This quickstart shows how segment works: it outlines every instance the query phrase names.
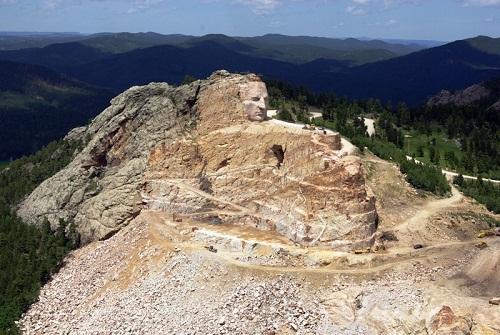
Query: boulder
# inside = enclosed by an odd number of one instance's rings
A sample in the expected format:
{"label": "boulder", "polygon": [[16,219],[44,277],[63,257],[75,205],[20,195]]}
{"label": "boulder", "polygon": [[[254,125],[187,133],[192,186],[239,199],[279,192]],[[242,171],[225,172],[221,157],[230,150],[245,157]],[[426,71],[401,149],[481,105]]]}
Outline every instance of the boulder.
{"label": "boulder", "polygon": [[430,329],[429,334],[434,335],[456,334],[457,335],[467,335],[471,333],[470,331],[472,327],[473,323],[471,318],[456,315],[449,306],[443,306],[438,313],[434,315],[431,321]]}

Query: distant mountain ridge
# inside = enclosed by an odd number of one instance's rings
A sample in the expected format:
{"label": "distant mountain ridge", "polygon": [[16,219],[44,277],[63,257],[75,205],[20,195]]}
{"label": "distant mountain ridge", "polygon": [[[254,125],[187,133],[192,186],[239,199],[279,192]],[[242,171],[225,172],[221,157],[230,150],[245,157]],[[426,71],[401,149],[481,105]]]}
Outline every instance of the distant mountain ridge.
{"label": "distant mountain ridge", "polygon": [[[430,48],[440,46],[449,43],[449,41],[426,40],[418,39],[408,39],[386,38],[375,38],[375,40],[380,40],[387,43],[393,43],[405,45],[413,45],[425,48]],[[373,38],[358,38],[361,40],[373,40]]]}
{"label": "distant mountain ridge", "polygon": [[56,43],[62,43],[75,41],[85,36],[78,33],[49,33],[27,32],[0,32],[0,50],[16,50],[26,48],[36,48],[45,46]]}
{"label": "distant mountain ridge", "polygon": [[[340,52],[348,54],[354,51],[327,50],[331,55],[335,54],[337,59],[319,57],[318,50],[325,52],[327,46],[340,48],[338,44],[344,44],[344,48],[363,48],[368,46],[355,39],[342,40],[276,35],[267,35],[255,38],[235,38],[222,35],[208,35],[198,38],[190,38],[180,35],[168,35],[177,45],[160,45],[136,49],[122,53],[106,52],[88,45],[89,41],[84,45],[79,42],[57,44],[44,47],[0,52],[0,59],[18,61],[46,66],[92,84],[120,91],[134,85],[146,84],[152,81],[163,81],[179,84],[187,73],[201,79],[214,71],[223,68],[235,72],[254,72],[270,78],[288,81],[296,85],[303,85],[316,91],[332,91],[340,95],[358,99],[378,98],[384,101],[403,102],[413,105],[425,103],[429,97],[443,89],[457,90],[500,74],[500,39],[481,36],[407,54],[403,56],[384,59],[379,50],[370,49],[360,50],[357,56],[367,53],[376,53],[368,58],[382,57],[380,61],[353,66],[353,58],[339,56]],[[118,44],[124,39],[130,42],[126,35],[120,33],[116,39],[108,34],[102,34],[105,38],[98,43],[105,43],[110,38]],[[144,45],[163,39],[167,35],[147,34],[149,43],[142,41]],[[317,46],[287,44],[291,40],[296,41],[303,39]],[[284,61],[279,58],[314,59],[307,62],[300,62],[296,59]],[[114,49],[116,45],[103,45],[103,48]],[[384,42],[372,41],[370,45],[378,45]],[[266,43],[275,49],[266,49]],[[304,51],[298,57],[297,49]],[[138,34],[132,34],[133,38],[139,38]]]}
{"label": "distant mountain ridge", "polygon": [[429,97],[442,89],[457,90],[500,74],[500,55],[487,53],[474,47],[470,40],[453,42],[439,47],[423,50],[404,56],[354,67],[337,60],[319,59],[303,64],[297,64],[250,56],[244,52],[238,52],[218,43],[207,41],[198,43],[194,46],[181,48],[169,46],[162,46],[139,50],[115,56],[111,59],[99,60],[74,69],[70,74],[85,81],[98,85],[107,85],[120,90],[134,83],[162,80],[179,83],[186,73],[202,78],[218,68],[226,68],[231,71],[255,72],[271,78],[285,80],[297,85],[303,85],[317,91],[332,91],[352,98],[365,99],[374,97],[395,102],[404,101],[413,105],[425,102]]}
{"label": "distant mountain ridge", "polygon": [[105,53],[122,53],[160,45],[189,46],[202,41],[213,41],[229,47],[239,45],[240,51],[245,48],[249,55],[296,63],[304,63],[320,58],[344,60],[356,65],[391,58],[410,53],[425,47],[420,46],[410,46],[380,41],[363,41],[352,38],[343,39],[303,36],[290,36],[274,34],[252,37],[232,37],[220,34],[211,34],[203,36],[196,36],[176,34],[165,35],[151,32],[143,33],[127,33],[101,33],[89,35],[80,35],[62,34],[58,35],[48,34],[12,36],[0,34],[0,50],[17,50],[25,48],[44,47],[56,43],[62,43],[77,42],[99,50]]}
{"label": "distant mountain ridge", "polygon": [[[273,35],[251,38],[235,38],[222,35],[208,35],[201,37],[147,33],[143,34],[99,34],[81,41],[51,44],[45,47],[0,51],[0,109],[0,161],[35,151],[52,140],[62,136],[70,128],[84,124],[107,104],[110,97],[132,86],[156,82],[181,83],[187,74],[202,79],[220,68],[235,72],[255,72],[266,78],[282,80],[297,86],[303,86],[318,92],[334,92],[338,95],[356,99],[377,98],[384,102],[390,101],[394,104],[401,101],[413,105],[420,105],[441,90],[456,91],[500,75],[500,40],[483,36],[454,42],[396,57],[388,50],[368,49],[382,44],[378,41],[365,44],[353,39],[341,40]],[[366,60],[381,57],[380,61],[366,63]],[[361,65],[354,65],[353,51]],[[149,45],[168,41],[172,44]],[[335,59],[319,56],[326,53]],[[291,40],[302,44],[289,44]]]}

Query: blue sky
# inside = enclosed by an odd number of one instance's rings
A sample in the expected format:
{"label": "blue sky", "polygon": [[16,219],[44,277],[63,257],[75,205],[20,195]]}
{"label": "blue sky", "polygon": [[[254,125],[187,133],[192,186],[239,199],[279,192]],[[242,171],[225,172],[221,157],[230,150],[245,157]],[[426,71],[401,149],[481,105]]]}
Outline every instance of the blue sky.
{"label": "blue sky", "polygon": [[210,33],[222,33],[230,35],[245,36],[261,35],[267,33],[279,33],[293,35],[309,35],[335,37],[374,37],[416,39],[452,40],[479,35],[500,36],[500,0],[0,0],[0,31],[76,31],[84,33],[130,31],[153,31],[161,33],[180,33],[198,35]]}

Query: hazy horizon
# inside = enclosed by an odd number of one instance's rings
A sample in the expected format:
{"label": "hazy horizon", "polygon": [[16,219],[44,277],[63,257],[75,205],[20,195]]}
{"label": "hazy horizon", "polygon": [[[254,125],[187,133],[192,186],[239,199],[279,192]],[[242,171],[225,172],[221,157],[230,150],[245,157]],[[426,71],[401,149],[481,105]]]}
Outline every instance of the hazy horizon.
{"label": "hazy horizon", "polygon": [[[60,34],[61,35],[76,35],[89,36],[99,34],[114,34],[127,33],[138,34],[142,33],[144,34],[151,33],[165,35],[180,35],[200,37],[208,35],[223,35],[231,37],[255,37],[269,35],[281,35],[295,37],[299,37],[303,36],[324,38],[341,39],[347,39],[352,38],[360,40],[370,40],[411,41],[434,42],[451,42],[451,40],[423,39],[415,38],[402,38],[394,37],[388,38],[381,36],[369,37],[371,36],[337,36],[315,35],[296,35],[277,32],[270,32],[257,35],[228,35],[228,34],[213,32],[215,33],[208,32],[205,34],[190,34],[179,32],[168,32],[146,31],[100,31],[90,32],[68,31],[16,31],[0,30],[0,34],[5,35],[19,36]],[[465,36],[457,39],[466,39],[480,36],[476,35],[474,36]],[[500,38],[500,34],[499,36],[487,36],[494,38]]]}
{"label": "hazy horizon", "polygon": [[500,36],[500,0],[322,0],[186,0],[181,2],[168,0],[0,0],[0,31],[77,32],[88,34],[99,32],[124,32],[154,31],[162,34],[179,33],[189,35],[205,35],[209,33],[218,33],[233,36],[257,36],[269,33],[278,33],[286,35],[300,35],[342,38],[367,36],[374,39],[391,39],[448,41],[481,35]]}

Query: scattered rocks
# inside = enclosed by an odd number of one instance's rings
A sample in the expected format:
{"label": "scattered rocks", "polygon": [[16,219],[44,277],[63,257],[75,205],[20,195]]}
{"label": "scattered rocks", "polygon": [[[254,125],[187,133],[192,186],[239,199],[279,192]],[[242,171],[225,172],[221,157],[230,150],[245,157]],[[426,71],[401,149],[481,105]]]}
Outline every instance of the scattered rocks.
{"label": "scattered rocks", "polygon": [[[336,274],[308,269],[302,272],[293,265],[287,266],[294,271],[285,274],[278,268],[274,271],[262,271],[262,267],[247,263],[243,266],[227,262],[229,250],[219,257],[194,247],[196,242],[179,233],[186,227],[179,227],[177,233],[162,220],[157,224],[150,223],[155,215],[148,212],[142,214],[127,227],[106,241],[93,243],[71,254],[62,269],[42,290],[39,299],[22,318],[20,326],[26,334],[87,334],[91,333],[120,334],[138,333],[143,334],[281,334],[320,335],[400,334],[404,333],[425,334],[430,327],[429,312],[435,308],[429,297],[435,300],[443,292],[441,288],[429,290],[431,277],[452,276],[465,267],[462,259],[453,260],[453,266],[417,261],[409,264],[406,270],[375,272],[362,279],[355,275]],[[454,320],[447,311],[435,319],[435,326],[444,332],[470,325],[470,319],[454,312]],[[260,257],[259,263],[268,267],[277,260],[298,257],[278,247],[270,253],[273,258]],[[478,315],[486,315],[485,311],[497,309],[486,306],[482,300],[480,307],[469,307],[473,314],[475,308],[485,308]],[[186,240],[186,246],[172,246],[171,240],[181,237]],[[474,319],[476,329],[490,329],[482,322]],[[450,309],[461,303],[467,306],[462,300],[456,300]],[[463,259],[471,260],[471,255],[464,254]],[[251,255],[256,263],[259,256]],[[475,253],[483,252],[471,247]]]}
{"label": "scattered rocks", "polygon": [[310,291],[311,296],[302,296],[305,292],[303,286],[286,277],[279,277],[270,282],[251,281],[244,285],[239,285],[225,305],[227,306],[223,312],[232,315],[232,320],[241,320],[228,330],[235,331],[239,328],[242,329],[252,329],[252,333],[261,334],[276,332],[286,326],[295,332],[302,334],[315,334],[319,324],[325,316],[320,306],[313,301],[314,294]]}
{"label": "scattered rocks", "polygon": [[475,245],[475,247],[482,250],[483,249],[487,248],[488,246],[488,244],[487,243],[483,241],[484,242],[481,242]]}

